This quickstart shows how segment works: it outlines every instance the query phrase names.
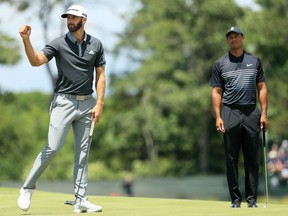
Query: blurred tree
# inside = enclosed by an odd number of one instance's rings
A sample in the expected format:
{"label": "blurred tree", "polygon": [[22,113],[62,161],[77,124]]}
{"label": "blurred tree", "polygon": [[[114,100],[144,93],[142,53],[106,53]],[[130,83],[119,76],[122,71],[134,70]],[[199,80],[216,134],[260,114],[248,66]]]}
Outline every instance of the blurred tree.
{"label": "blurred tree", "polygon": [[20,45],[17,42],[17,40],[4,33],[0,32],[0,64],[14,65],[14,64],[18,63],[21,58],[21,54],[17,51],[20,49]]}
{"label": "blurred tree", "polygon": [[170,170],[170,174],[189,174],[198,172],[216,171],[223,168],[217,167],[213,160],[217,153],[213,150],[218,149],[219,142],[209,143],[218,139],[215,131],[210,102],[210,91],[209,84],[212,62],[223,53],[225,49],[225,30],[243,17],[244,13],[232,0],[217,1],[211,0],[196,0],[192,1],[180,0],[159,0],[155,1],[139,0],[140,7],[131,20],[115,52],[119,55],[123,54],[123,50],[127,51],[131,62],[127,63],[127,71],[129,71],[129,65],[138,65],[138,68],[124,76],[112,75],[111,80],[111,99],[117,103],[117,109],[115,113],[118,117],[111,119],[108,130],[112,137],[121,137],[114,141],[120,146],[125,146],[137,150],[138,158],[147,159],[151,162],[153,173],[157,173],[157,157],[167,157],[173,164],[175,170]]}
{"label": "blurred tree", "polygon": [[242,22],[245,27],[247,34],[247,41],[250,45],[249,49],[256,53],[260,56],[263,62],[269,90],[269,109],[268,113],[270,122],[269,137],[271,140],[280,141],[287,138],[287,124],[286,120],[288,117],[287,108],[288,110],[288,76],[287,78],[288,62],[287,57],[288,53],[288,49],[287,45],[288,41],[288,33],[286,30],[288,27],[287,18],[288,20],[288,2],[285,0],[280,0],[276,1],[272,0],[258,0],[256,1],[262,9],[248,14]]}
{"label": "blurred tree", "polygon": [[[212,0],[159,0],[155,1],[138,0],[139,4],[124,33],[120,35],[121,41],[115,49],[115,54],[119,56],[128,54],[129,61],[125,62],[127,70],[122,73],[112,74],[110,78],[109,95],[105,102],[105,113],[95,130],[90,159],[90,172],[92,177],[114,178],[124,174],[123,170],[133,171],[136,175],[188,175],[198,173],[215,173],[224,172],[225,165],[221,161],[223,154],[222,136],[215,131],[215,121],[212,115],[209,81],[213,62],[227,51],[225,32],[231,25],[239,25],[243,28],[246,38],[245,45],[248,51],[260,56],[264,64],[268,82],[270,107],[269,112],[271,126],[269,130],[269,139],[287,138],[286,124],[288,103],[286,72],[288,68],[286,57],[288,51],[286,45],[288,33],[285,32],[287,13],[287,1],[257,0],[261,7],[256,12],[245,9],[245,13],[231,0],[216,1]],[[39,152],[46,140],[48,121],[48,115],[43,115],[43,109],[47,110],[48,97],[37,94],[13,94],[0,92],[0,160],[0,178],[19,178],[23,169],[30,168],[35,156]],[[51,165],[52,169],[48,169],[43,178],[70,178],[72,168],[69,157],[73,157],[73,145],[68,145],[69,150],[60,151],[61,156],[56,157]],[[22,1],[11,1],[15,4]]]}
{"label": "blurred tree", "polygon": [[[23,12],[27,10],[31,10],[32,7],[38,6],[37,10],[32,15],[37,14],[38,17],[40,22],[43,29],[44,41],[46,45],[49,42],[48,33],[51,28],[55,28],[54,24],[48,21],[52,20],[50,18],[51,13],[55,7],[56,6],[60,4],[61,6],[61,4],[66,7],[65,2],[71,2],[68,0],[43,0],[39,1],[35,0],[24,0],[20,1],[16,0],[0,0],[0,3],[8,3],[17,8],[18,11]],[[45,66],[51,82],[52,88],[53,90],[55,85],[57,77],[56,73],[51,70],[50,64],[45,64]],[[0,53],[0,62],[2,57]],[[2,48],[0,43],[0,49]],[[18,44],[18,48],[19,50],[19,46]],[[19,52],[14,52],[17,53]]]}
{"label": "blurred tree", "polygon": [[43,111],[47,108],[48,97],[40,94],[41,93],[20,94],[16,95],[8,92],[0,92],[0,117],[1,121],[0,128],[0,153],[1,157],[0,170],[0,180],[7,179],[19,179],[23,170],[27,163],[31,163],[31,158],[35,156],[36,152],[40,150],[38,142],[45,143],[42,137],[46,138],[46,132],[48,125],[48,114],[46,117],[42,115]]}

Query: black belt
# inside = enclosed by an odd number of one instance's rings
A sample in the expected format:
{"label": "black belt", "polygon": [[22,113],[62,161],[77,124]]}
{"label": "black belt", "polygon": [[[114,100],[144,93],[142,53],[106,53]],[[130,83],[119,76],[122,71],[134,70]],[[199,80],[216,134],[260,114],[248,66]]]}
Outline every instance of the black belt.
{"label": "black belt", "polygon": [[254,107],[257,105],[255,104],[234,104],[228,105],[230,104],[225,104],[223,105],[227,106],[231,108],[239,109],[244,108],[249,108]]}
{"label": "black belt", "polygon": [[68,94],[60,93],[56,93],[56,95],[64,96],[64,97],[72,99],[81,101],[86,100],[92,97],[92,94],[86,95],[76,95]]}

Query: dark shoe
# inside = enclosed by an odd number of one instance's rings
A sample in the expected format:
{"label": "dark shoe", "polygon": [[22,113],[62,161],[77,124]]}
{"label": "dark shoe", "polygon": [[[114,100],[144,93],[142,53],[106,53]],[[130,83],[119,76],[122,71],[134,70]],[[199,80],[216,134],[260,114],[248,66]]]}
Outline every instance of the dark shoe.
{"label": "dark shoe", "polygon": [[233,203],[232,201],[230,208],[241,208],[241,203],[238,201],[234,201]]}
{"label": "dark shoe", "polygon": [[258,206],[256,202],[251,202],[247,203],[248,208],[258,208]]}

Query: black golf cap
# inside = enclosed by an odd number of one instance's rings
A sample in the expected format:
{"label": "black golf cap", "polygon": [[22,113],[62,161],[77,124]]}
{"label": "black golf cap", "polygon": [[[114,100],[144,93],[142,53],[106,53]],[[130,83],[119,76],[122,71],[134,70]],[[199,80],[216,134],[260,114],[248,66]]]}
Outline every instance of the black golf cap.
{"label": "black golf cap", "polygon": [[232,27],[228,29],[226,33],[226,37],[228,37],[229,34],[233,32],[234,33],[239,34],[237,35],[242,35],[243,36],[244,35],[241,29],[237,27]]}

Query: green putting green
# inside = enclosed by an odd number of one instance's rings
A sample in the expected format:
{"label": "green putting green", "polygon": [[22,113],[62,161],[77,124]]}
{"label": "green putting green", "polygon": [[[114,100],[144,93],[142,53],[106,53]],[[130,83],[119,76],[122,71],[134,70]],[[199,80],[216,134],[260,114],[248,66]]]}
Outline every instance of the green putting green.
{"label": "green putting green", "polygon": [[[97,213],[91,213],[88,215],[95,214],[106,216],[186,216],[225,216],[238,215],[269,216],[273,215],[282,216],[287,215],[288,209],[288,199],[272,200],[268,204],[268,208],[264,208],[264,201],[259,198],[258,209],[248,209],[244,202],[241,209],[233,209],[229,208],[230,204],[229,202],[219,201],[172,199],[150,198],[111,196],[90,196],[89,200],[93,203],[103,206],[103,212]],[[31,205],[29,211],[22,211],[18,208],[17,201],[19,193],[19,189],[11,188],[4,188],[0,187],[0,212],[1,216],[33,215],[34,216],[57,216],[74,215],[72,206],[64,205],[64,201],[74,199],[72,194],[55,193],[40,191],[36,190],[33,194]]]}

